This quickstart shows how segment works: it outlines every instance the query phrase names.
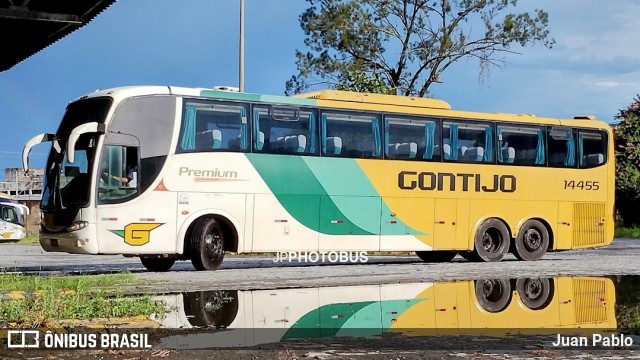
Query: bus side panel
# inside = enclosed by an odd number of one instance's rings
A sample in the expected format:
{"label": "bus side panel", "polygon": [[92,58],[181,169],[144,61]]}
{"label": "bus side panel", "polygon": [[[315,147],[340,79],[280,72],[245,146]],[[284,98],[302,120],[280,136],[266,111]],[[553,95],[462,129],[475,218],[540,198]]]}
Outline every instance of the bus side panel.
{"label": "bus side panel", "polygon": [[469,221],[470,199],[459,199],[457,207],[456,226],[455,249],[464,250],[469,250],[469,232],[468,230],[470,225]]}
{"label": "bus side panel", "polygon": [[380,197],[370,196],[321,196],[320,203],[319,250],[361,250],[378,251],[380,247],[380,225],[381,203]]}
{"label": "bus side panel", "polygon": [[242,244],[238,243],[238,253],[247,252],[251,252],[252,248],[254,228],[254,215],[255,211],[254,207],[255,201],[255,194],[247,194],[245,204],[245,208],[246,210],[245,215],[244,232],[245,236]]}
{"label": "bus side panel", "polygon": [[454,199],[436,199],[435,203],[434,220],[434,249],[451,249],[456,243],[457,228],[458,200]]}
{"label": "bus side panel", "polygon": [[[380,251],[424,251],[431,250],[434,245],[434,210],[435,202],[433,198],[417,198],[385,197],[383,200],[383,205],[381,217],[381,236]],[[414,224],[413,227],[408,224]]]}
{"label": "bus side panel", "polygon": [[557,230],[553,250],[567,249],[571,249],[573,241],[573,212],[574,204],[571,202],[558,202],[558,214],[557,223],[553,225],[557,226]]}
{"label": "bus side panel", "polygon": [[278,342],[284,338],[291,337],[295,338],[314,330],[318,329],[320,321],[316,310],[319,306],[318,288],[308,288],[306,289],[281,289],[276,291],[264,290],[252,291],[252,322],[246,325],[254,330],[254,344]]}
{"label": "bus side panel", "polygon": [[[318,250],[318,227],[320,208],[320,197],[316,195],[281,195],[277,198],[272,194],[256,194],[253,215],[253,234],[252,251],[256,252],[263,251],[285,251]],[[305,203],[304,212],[296,212],[296,216],[308,226],[303,225],[282,206],[281,201],[292,203]]]}
{"label": "bus side panel", "polygon": [[[157,191],[144,197],[150,201],[141,201],[137,199],[124,204],[104,205],[99,205],[96,210],[97,218],[97,230],[100,246],[100,254],[174,254],[176,249],[176,212],[177,194],[173,192]],[[149,196],[153,196],[153,201],[149,200]]]}

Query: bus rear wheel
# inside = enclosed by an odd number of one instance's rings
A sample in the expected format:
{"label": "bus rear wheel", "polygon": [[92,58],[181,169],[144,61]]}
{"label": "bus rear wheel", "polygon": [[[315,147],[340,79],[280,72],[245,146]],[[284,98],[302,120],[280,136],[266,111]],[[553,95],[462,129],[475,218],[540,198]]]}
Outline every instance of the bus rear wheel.
{"label": "bus rear wheel", "polygon": [[476,261],[489,262],[496,262],[502,260],[509,250],[510,240],[509,231],[504,223],[497,219],[486,219],[477,230],[474,240],[474,250],[469,254],[472,259]]}
{"label": "bus rear wheel", "polygon": [[171,268],[175,263],[175,259],[161,258],[148,258],[142,257],[141,260],[143,266],[150,271],[155,272],[165,272],[171,269]]}
{"label": "bus rear wheel", "polygon": [[219,222],[213,218],[206,218],[198,220],[196,224],[190,240],[191,257],[191,261],[196,270],[215,270],[223,260],[224,256],[224,234]]}
{"label": "bus rear wheel", "polygon": [[523,304],[528,308],[532,310],[539,310],[545,308],[551,303],[554,293],[553,281],[548,278],[522,278],[516,280],[516,289]]}
{"label": "bus rear wheel", "polygon": [[416,255],[422,260],[426,262],[448,262],[452,260],[458,253],[454,251],[415,251]]}
{"label": "bus rear wheel", "polygon": [[508,306],[511,301],[512,289],[510,281],[505,279],[481,279],[475,281],[475,292],[478,303],[482,308],[488,312],[494,313],[502,311]]}
{"label": "bus rear wheel", "polygon": [[539,260],[546,252],[549,246],[549,233],[546,227],[540,221],[534,220],[528,220],[522,226],[514,242],[514,248],[513,253],[519,260],[530,261]]}

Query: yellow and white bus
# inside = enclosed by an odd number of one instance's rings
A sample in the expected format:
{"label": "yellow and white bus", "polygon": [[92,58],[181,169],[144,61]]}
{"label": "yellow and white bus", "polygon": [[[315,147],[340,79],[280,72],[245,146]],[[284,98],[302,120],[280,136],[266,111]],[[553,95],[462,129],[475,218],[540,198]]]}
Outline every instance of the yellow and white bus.
{"label": "yellow and white bus", "polygon": [[247,346],[306,338],[379,336],[389,332],[409,336],[450,335],[480,335],[490,337],[500,337],[518,334],[554,335],[558,333],[576,335],[611,335],[617,331],[615,286],[611,279],[592,277],[559,277],[553,278],[486,279],[458,281],[328,287],[257,290],[215,290],[153,296],[155,300],[162,300],[173,310],[157,320],[163,328],[184,329],[198,328],[207,329],[206,333],[194,333],[193,337],[178,335],[164,339],[161,345],[168,347],[181,346],[196,348]]}
{"label": "yellow and white bus", "polygon": [[424,261],[449,261],[457,254],[474,261],[499,261],[510,251],[521,260],[538,260],[548,251],[604,246],[612,242],[614,211],[614,157],[611,127],[586,115],[566,120],[520,115],[455,111],[442,100],[324,90],[292,97],[262,95],[208,89],[159,86],[135,86],[104,90],[84,95],[69,104],[56,134],[39,134],[25,144],[22,163],[27,170],[29,149],[41,142],[52,142],[44,177],[40,242],[45,250],[89,254],[121,254],[140,257],[146,269],[165,272],[178,260],[191,260],[196,269],[216,269],[227,252],[322,251],[415,251]]}

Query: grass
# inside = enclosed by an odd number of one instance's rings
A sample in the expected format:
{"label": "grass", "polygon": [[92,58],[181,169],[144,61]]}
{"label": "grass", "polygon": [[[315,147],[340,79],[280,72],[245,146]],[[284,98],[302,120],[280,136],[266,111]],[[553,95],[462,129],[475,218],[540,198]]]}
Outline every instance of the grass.
{"label": "grass", "polygon": [[28,235],[28,236],[20,240],[16,241],[14,240],[10,241],[6,241],[0,242],[0,246],[2,244],[34,244],[39,242],[39,237],[36,235]]}
{"label": "grass", "polygon": [[38,243],[39,241],[39,237],[36,235],[28,235],[28,236],[22,239],[17,243],[22,244],[29,244]]}
{"label": "grass", "polygon": [[616,229],[615,227],[615,232],[614,236],[617,238],[640,238],[640,228],[636,227],[630,228],[621,227],[617,227]]}
{"label": "grass", "polygon": [[64,276],[54,276],[44,277],[32,275],[14,274],[0,274],[0,293],[6,294],[12,291],[20,291],[25,292],[23,297],[4,299],[0,300],[0,318],[12,327],[31,328],[54,326],[58,321],[71,319],[75,320],[143,316],[149,317],[152,313],[161,316],[167,311],[163,302],[154,300],[150,295],[138,296],[123,296],[118,289],[118,285],[133,284],[137,282],[131,274]]}

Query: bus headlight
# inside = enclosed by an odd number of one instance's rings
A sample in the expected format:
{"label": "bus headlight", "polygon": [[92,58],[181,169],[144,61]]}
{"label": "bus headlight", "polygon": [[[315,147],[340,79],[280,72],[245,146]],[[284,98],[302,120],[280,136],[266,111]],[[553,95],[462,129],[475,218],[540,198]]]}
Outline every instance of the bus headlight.
{"label": "bus headlight", "polygon": [[67,226],[65,230],[68,232],[72,232],[80,230],[84,228],[88,225],[88,222],[86,221],[78,221],[74,222],[68,226]]}

